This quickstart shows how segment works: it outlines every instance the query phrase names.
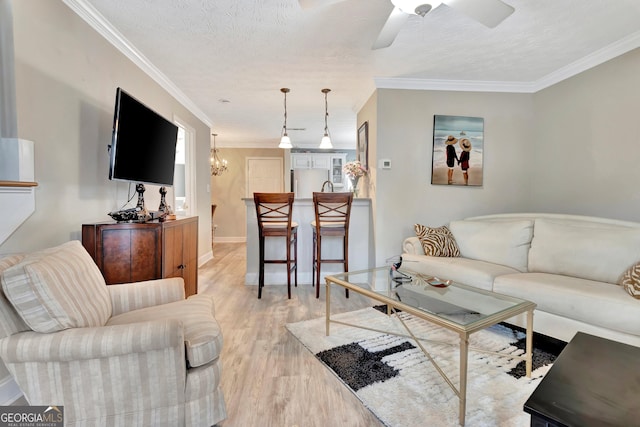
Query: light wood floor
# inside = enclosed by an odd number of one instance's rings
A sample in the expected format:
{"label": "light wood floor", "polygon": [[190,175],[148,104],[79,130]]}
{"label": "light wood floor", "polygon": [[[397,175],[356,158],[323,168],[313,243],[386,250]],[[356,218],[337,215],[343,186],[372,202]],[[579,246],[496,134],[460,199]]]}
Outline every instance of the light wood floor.
{"label": "light wood floor", "polygon": [[[280,426],[284,427],[343,426],[379,426],[383,425],[350,391],[285,328],[286,323],[323,317],[325,308],[324,287],[319,300],[315,299],[314,288],[307,284],[292,288],[292,299],[287,299],[286,286],[265,286],[261,300],[257,299],[257,287],[244,285],[245,260],[245,244],[218,243],[213,246],[214,259],[199,269],[199,292],[215,296],[216,317],[223,331],[224,341],[222,356],[222,388],[227,406],[228,418],[218,425],[225,427]],[[371,301],[352,293],[348,300],[341,291],[332,294],[332,312],[349,311],[372,305]]]}

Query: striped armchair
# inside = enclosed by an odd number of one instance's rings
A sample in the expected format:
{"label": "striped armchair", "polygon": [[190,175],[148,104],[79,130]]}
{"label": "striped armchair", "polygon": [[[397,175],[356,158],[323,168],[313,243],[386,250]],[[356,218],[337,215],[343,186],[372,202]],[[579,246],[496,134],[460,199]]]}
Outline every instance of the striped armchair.
{"label": "striped armchair", "polygon": [[98,268],[79,242],[73,241],[37,253],[0,257],[0,357],[31,405],[64,406],[65,426],[211,426],[226,418],[224,399],[219,386],[221,373],[219,356],[222,349],[222,334],[214,316],[214,305],[211,296],[198,294],[184,300],[184,282],[177,278],[127,284],[106,286]]}

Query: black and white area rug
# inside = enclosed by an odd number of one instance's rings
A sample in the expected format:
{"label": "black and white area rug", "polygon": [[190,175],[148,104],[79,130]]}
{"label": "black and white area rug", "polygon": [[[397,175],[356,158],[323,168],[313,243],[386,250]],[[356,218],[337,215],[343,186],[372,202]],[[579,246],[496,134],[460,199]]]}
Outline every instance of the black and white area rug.
{"label": "black and white area rug", "polygon": [[[457,426],[459,401],[455,394],[411,339],[331,323],[331,336],[325,336],[325,318],[287,324],[288,330],[335,374],[385,425],[391,427],[438,426]],[[529,427],[530,416],[523,412],[523,405],[548,370],[556,355],[537,349],[534,352],[534,370],[531,379],[524,376],[524,362],[470,350],[468,362],[466,427]],[[453,345],[429,342],[424,345],[455,386],[459,386],[459,340],[458,335],[405,313],[399,313],[415,335],[435,341],[447,342]],[[519,356],[524,353],[524,334],[501,324],[470,335],[470,346]],[[374,308],[334,315],[332,319],[387,331],[406,332],[399,321]]]}

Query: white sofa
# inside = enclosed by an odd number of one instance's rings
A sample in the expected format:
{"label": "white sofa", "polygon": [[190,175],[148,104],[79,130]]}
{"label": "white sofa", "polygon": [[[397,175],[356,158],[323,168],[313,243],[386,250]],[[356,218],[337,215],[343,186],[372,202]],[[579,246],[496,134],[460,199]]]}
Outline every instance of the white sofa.
{"label": "white sofa", "polygon": [[[633,297],[618,284],[622,275],[640,260],[640,223],[582,216],[555,214],[497,214],[452,221],[448,226],[460,250],[460,257],[426,256],[421,243],[417,236],[404,239],[402,268],[528,300],[537,303],[534,319],[534,331],[568,342],[578,330],[640,347],[640,300]],[[522,315],[510,319],[509,323],[524,327],[527,319]]]}

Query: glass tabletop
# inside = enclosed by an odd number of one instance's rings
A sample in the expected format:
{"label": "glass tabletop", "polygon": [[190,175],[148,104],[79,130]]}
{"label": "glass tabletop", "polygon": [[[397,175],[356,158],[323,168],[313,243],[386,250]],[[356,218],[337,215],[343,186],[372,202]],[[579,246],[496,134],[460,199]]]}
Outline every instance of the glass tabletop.
{"label": "glass tabletop", "polygon": [[400,272],[390,271],[389,267],[381,267],[373,269],[336,274],[327,276],[327,280],[336,283],[348,284],[353,288],[361,288],[392,300],[392,304],[402,309],[402,305],[416,309],[429,317],[434,317],[445,320],[464,329],[497,318],[505,319],[536,306],[531,302],[453,282],[444,282],[434,277],[412,272],[404,269]]}

